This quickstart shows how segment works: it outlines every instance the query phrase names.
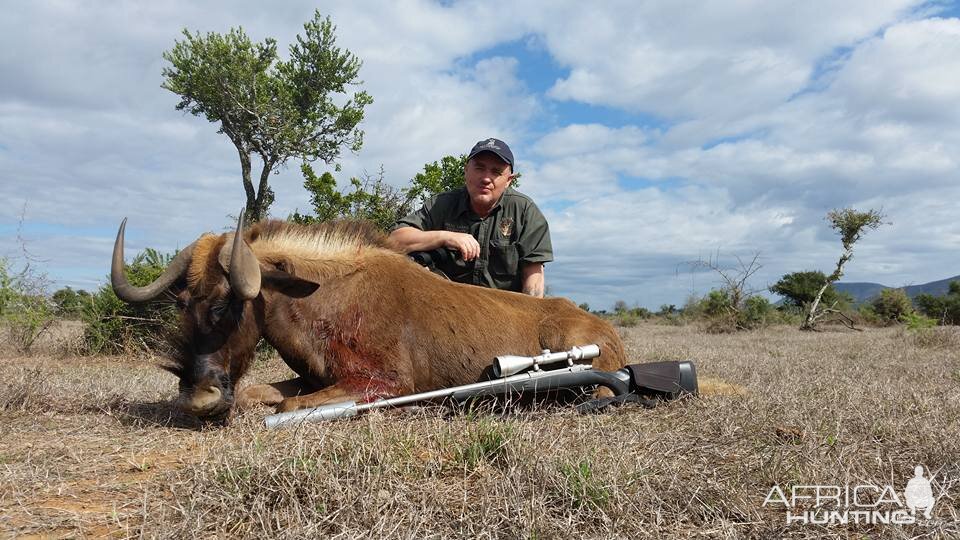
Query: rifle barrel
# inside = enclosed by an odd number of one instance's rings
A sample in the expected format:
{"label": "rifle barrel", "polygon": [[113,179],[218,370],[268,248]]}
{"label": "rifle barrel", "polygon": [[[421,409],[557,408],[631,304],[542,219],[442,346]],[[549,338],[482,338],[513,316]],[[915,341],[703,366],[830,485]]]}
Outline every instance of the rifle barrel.
{"label": "rifle barrel", "polygon": [[562,388],[570,388],[597,385],[606,386],[618,396],[629,391],[630,374],[624,370],[609,372],[593,370],[591,365],[575,364],[559,369],[526,372],[498,379],[374,401],[368,403],[342,402],[309,409],[305,409],[271,415],[265,418],[265,427],[272,428],[306,422],[315,422],[355,416],[361,412],[380,408],[397,407],[423,401],[445,398],[452,398],[460,400],[475,396],[492,395],[527,391],[540,392]]}

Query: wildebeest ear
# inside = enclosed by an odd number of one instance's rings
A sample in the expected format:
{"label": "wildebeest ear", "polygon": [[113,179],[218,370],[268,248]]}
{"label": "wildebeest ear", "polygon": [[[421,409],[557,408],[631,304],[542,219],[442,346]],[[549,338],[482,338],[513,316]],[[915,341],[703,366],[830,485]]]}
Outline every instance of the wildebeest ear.
{"label": "wildebeest ear", "polygon": [[262,285],[267,288],[271,289],[291,297],[300,298],[308,296],[314,293],[320,287],[317,283],[297,277],[287,272],[275,270],[266,270],[262,272]]}

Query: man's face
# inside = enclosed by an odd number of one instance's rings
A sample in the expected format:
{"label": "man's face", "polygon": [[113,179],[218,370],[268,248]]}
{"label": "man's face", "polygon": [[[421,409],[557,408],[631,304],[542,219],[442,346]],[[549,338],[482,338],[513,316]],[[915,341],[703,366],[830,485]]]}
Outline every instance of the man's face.
{"label": "man's face", "polygon": [[515,177],[510,166],[496,155],[490,152],[482,152],[469,160],[465,169],[465,181],[474,211],[482,215],[488,213],[499,199]]}

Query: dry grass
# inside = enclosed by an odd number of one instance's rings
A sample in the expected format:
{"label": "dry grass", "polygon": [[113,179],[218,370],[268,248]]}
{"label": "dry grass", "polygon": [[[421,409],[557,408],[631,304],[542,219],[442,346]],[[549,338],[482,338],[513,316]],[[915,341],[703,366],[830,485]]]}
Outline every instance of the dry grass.
{"label": "dry grass", "polygon": [[[954,333],[920,338],[897,329],[810,333],[784,327],[731,335],[705,335],[694,328],[643,325],[623,330],[632,356],[638,360],[693,359],[702,375],[741,385],[746,391],[692,399],[650,410],[629,406],[599,415],[579,416],[567,410],[539,410],[510,414],[447,414],[432,408],[412,414],[377,413],[351,420],[274,432],[260,428],[264,410],[244,414],[227,428],[206,429],[175,413],[167,403],[175,392],[175,379],[144,360],[36,357],[0,359],[0,535],[148,537],[322,537],[593,538],[954,537],[960,536],[960,482],[953,484],[935,510],[935,520],[910,526],[787,526],[783,510],[761,507],[771,485],[892,483],[900,492],[918,462],[944,478],[960,479],[960,367]],[[284,368],[273,365],[256,370],[256,381],[281,376]]]}

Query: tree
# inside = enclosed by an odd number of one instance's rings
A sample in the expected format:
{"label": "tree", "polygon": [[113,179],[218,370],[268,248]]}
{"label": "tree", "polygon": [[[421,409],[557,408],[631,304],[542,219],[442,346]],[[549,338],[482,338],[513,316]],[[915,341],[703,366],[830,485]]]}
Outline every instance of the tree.
{"label": "tree", "polygon": [[[225,35],[212,32],[203,35],[183,30],[184,39],[162,55],[171,65],[163,69],[163,87],[179,95],[181,99],[176,108],[221,124],[218,132],[226,135],[238,150],[246,199],[246,216],[251,223],[265,217],[274,197],[269,185],[269,176],[293,157],[311,162],[319,159],[330,165],[339,155],[343,146],[357,152],[362,144],[363,132],[356,127],[363,118],[363,109],[374,100],[365,92],[360,90],[344,101],[348,86],[359,84],[357,77],[362,62],[350,52],[335,46],[335,26],[318,12],[304,25],[305,35],[296,37],[296,43],[289,47],[289,61],[278,60],[276,40],[269,38],[254,44],[241,28],[232,29]],[[263,164],[256,189],[251,178],[251,158],[256,154]]]}
{"label": "tree", "polygon": [[[827,276],[819,271],[803,271],[786,274],[776,283],[769,287],[770,292],[783,296],[786,304],[802,308],[809,306],[815,299],[817,294],[822,286],[827,283]],[[838,293],[832,284],[828,285],[822,296],[821,302],[832,305],[836,303],[843,303],[847,301],[845,295]]]}
{"label": "tree", "polygon": [[949,289],[947,294],[942,296],[936,296],[926,293],[918,295],[914,300],[919,310],[927,316],[936,319],[941,325],[960,325],[960,281],[952,281],[949,285]]}
{"label": "tree", "polygon": [[401,218],[410,213],[412,207],[411,198],[403,191],[384,182],[384,172],[382,167],[377,177],[366,175],[365,179],[351,178],[352,192],[344,194],[337,190],[336,180],[331,173],[327,172],[318,177],[309,164],[303,164],[301,169],[305,179],[304,188],[311,193],[311,202],[314,208],[314,215],[305,215],[295,212],[290,219],[298,223],[308,223],[321,222],[339,218],[364,219],[373,222],[384,231],[388,230]]}
{"label": "tree", "polygon": [[75,290],[68,286],[54,292],[51,296],[55,309],[57,315],[65,317],[75,317],[79,316],[84,306],[90,301],[91,294],[84,290]]}
{"label": "tree", "polygon": [[[822,309],[820,305],[827,288],[843,276],[843,267],[853,256],[853,245],[869,230],[875,230],[883,224],[883,216],[881,212],[871,209],[866,212],[860,212],[850,208],[829,211],[826,217],[832,227],[841,237],[842,246],[844,250],[833,273],[826,278],[826,282],[821,286],[810,305],[801,329],[808,330],[814,330],[819,319],[829,313],[839,313],[834,304]],[[852,327],[852,323],[848,320],[848,324]]]}
{"label": "tree", "polygon": [[468,155],[462,154],[458,157],[447,155],[439,161],[425,164],[423,172],[416,174],[410,183],[410,187],[406,189],[406,193],[412,201],[418,199],[422,202],[437,194],[462,187],[464,183],[464,172]]}
{"label": "tree", "polygon": [[[410,199],[424,201],[440,193],[459,188],[464,186],[464,175],[467,159],[467,154],[462,154],[457,157],[449,155],[443,157],[438,161],[425,164],[422,172],[416,174],[410,183],[410,187],[406,188],[405,192]],[[518,174],[511,184],[514,188],[518,187],[520,175]]]}

